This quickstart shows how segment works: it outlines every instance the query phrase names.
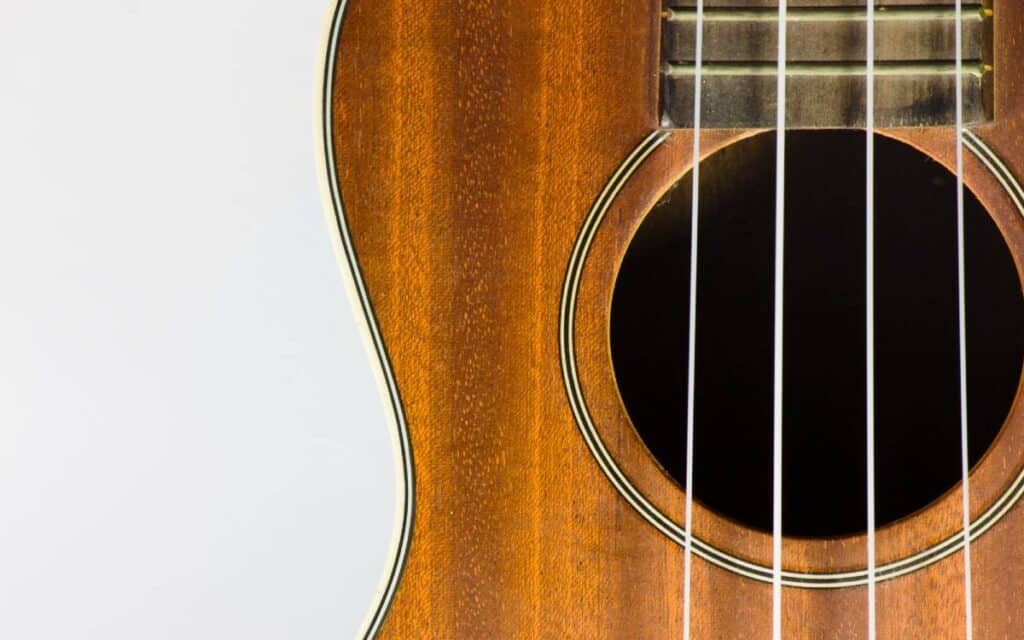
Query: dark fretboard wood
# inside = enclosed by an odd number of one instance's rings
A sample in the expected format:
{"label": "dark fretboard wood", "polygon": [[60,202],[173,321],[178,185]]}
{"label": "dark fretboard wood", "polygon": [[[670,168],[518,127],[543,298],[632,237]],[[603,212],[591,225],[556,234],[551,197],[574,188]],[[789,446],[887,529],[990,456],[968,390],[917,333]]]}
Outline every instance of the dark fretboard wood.
{"label": "dark fretboard wood", "polygon": [[[903,3],[876,7],[876,121],[880,127],[949,125],[955,118],[957,13],[952,3],[909,4]],[[788,125],[794,127],[856,127],[864,124],[866,75],[866,8],[845,2],[814,6],[801,3],[788,9],[787,31]],[[724,128],[774,126],[776,110],[776,63],[779,26],[777,7],[754,1],[721,0],[707,3],[704,15],[702,126]],[[662,114],[664,127],[692,126],[696,12],[692,3],[674,2],[666,8],[662,25]],[[981,3],[965,4],[962,11],[963,37],[962,50],[965,122],[974,123],[990,120],[992,75],[990,43],[992,12]]]}

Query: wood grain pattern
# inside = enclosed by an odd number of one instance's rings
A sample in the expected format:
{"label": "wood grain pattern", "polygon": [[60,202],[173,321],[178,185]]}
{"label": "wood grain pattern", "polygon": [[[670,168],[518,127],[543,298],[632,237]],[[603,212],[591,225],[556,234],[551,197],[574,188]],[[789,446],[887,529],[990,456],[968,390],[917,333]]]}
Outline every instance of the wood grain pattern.
{"label": "wood grain pattern", "polygon": [[[580,436],[563,389],[558,350],[558,309],[566,265],[581,222],[612,171],[657,124],[658,0],[592,0],[588,3],[466,0],[349,0],[340,35],[331,100],[337,177],[353,244],[408,417],[416,474],[416,512],[411,551],[380,637],[389,638],[682,638],[682,550],[640,517],[608,483]],[[686,169],[687,132],[680,130],[619,199],[586,266],[578,319],[581,378],[605,436],[633,481],[668,514],[681,518],[682,493],[657,467],[628,423],[611,380],[607,341],[607,284],[643,211]],[[961,638],[963,609],[961,560],[957,554],[920,572],[879,585],[879,633],[882,638]],[[1024,624],[1017,613],[1024,601],[1024,509],[1018,507],[974,546],[976,638],[1023,638]],[[695,561],[693,638],[765,638],[770,630],[770,587]],[[996,121],[976,130],[1018,176],[1024,176],[1024,84],[1014,68],[1024,34],[1024,6],[1003,2],[996,8]],[[866,638],[865,590],[855,588],[829,591],[784,590],[785,638]],[[972,503],[980,511],[1024,460],[1024,413],[1019,392],[1015,414],[972,481]],[[895,558],[955,529],[959,499],[954,492],[926,511],[879,533],[879,553]],[[997,221],[1024,272],[1024,223],[1005,194],[971,158],[967,180]],[[854,538],[822,542],[786,541],[786,567],[854,567],[863,565],[863,540]],[[752,559],[768,559],[767,539],[698,508],[695,530]],[[953,136],[949,128],[888,131],[945,163],[951,162]],[[750,132],[722,132],[704,137],[708,151]]]}

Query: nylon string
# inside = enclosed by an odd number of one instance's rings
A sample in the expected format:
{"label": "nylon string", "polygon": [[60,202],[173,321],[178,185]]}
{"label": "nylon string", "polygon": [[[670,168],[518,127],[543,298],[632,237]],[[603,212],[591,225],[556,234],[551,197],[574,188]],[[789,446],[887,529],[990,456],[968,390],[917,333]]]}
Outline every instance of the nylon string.
{"label": "nylon string", "polygon": [[703,39],[703,0],[697,0],[695,44],[693,136],[692,167],[692,185],[689,280],[689,314],[688,337],[687,394],[685,474],[685,500],[684,575],[684,609],[683,632],[684,640],[690,639],[693,539],[693,511],[694,421],[696,353],[696,316],[697,292],[699,198],[701,126]]}
{"label": "nylon string", "polygon": [[877,618],[876,593],[876,546],[875,455],[875,375],[874,276],[875,266],[874,243],[875,193],[874,181],[875,165],[874,143],[875,113],[875,13],[874,0],[867,0],[866,41],[866,117],[865,121],[866,141],[866,371],[866,411],[867,524],[867,558],[868,640],[876,640]]}
{"label": "nylon string", "polygon": [[787,0],[779,0],[778,15],[777,87],[776,160],[775,254],[774,335],[773,416],[773,520],[772,543],[773,550],[772,593],[772,640],[781,640],[782,620],[781,602],[782,598],[782,454],[783,326],[784,234],[786,89],[787,23]]}
{"label": "nylon string", "polygon": [[963,150],[964,117],[963,108],[963,15],[962,0],[955,0],[956,27],[955,31],[956,81],[955,101],[956,117],[956,145],[957,237],[958,285],[959,376],[962,495],[962,522],[964,577],[965,639],[972,640],[973,636],[972,576],[971,570],[969,464],[966,361],[966,302],[964,205]]}

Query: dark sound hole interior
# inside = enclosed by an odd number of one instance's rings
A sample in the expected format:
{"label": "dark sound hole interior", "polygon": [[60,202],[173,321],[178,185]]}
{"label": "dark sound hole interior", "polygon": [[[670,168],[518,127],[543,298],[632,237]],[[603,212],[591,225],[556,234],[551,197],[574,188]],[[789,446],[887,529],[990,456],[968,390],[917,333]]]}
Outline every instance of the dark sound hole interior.
{"label": "dark sound hole interior", "polygon": [[[849,131],[789,132],[787,146],[784,360],[784,532],[790,536],[823,537],[863,532],[866,518],[864,132]],[[960,477],[956,271],[955,176],[907,145],[878,136],[876,144],[876,371],[877,515],[879,527],[920,510],[957,485]],[[714,511],[755,529],[771,530],[774,201],[774,132],[741,141],[706,159],[702,165],[695,399],[694,498]],[[687,354],[690,179],[688,174],[644,220],[627,251],[614,292],[610,326],[613,362],[622,398],[636,429],[662,467],[683,485]],[[1008,414],[1020,380],[1024,347],[1024,301],[1015,265],[997,227],[976,199],[968,193],[966,215],[967,304],[970,459],[973,466],[993,442]]]}

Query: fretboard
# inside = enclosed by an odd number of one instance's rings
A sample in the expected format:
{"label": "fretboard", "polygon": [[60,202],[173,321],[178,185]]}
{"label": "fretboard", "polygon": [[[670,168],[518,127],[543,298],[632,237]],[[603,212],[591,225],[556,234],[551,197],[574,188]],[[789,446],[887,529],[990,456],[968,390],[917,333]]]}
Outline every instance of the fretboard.
{"label": "fretboard", "polygon": [[[952,2],[917,4],[904,2],[889,6],[879,5],[875,12],[875,60],[876,124],[882,127],[947,125],[955,120],[957,14]],[[856,127],[864,125],[867,60],[867,13],[863,3],[835,2],[790,7],[787,13],[787,125],[793,127]],[[769,127],[775,125],[776,111],[777,42],[779,31],[778,7],[761,1],[708,0],[703,15],[702,126],[713,128]],[[693,107],[697,13],[693,2],[677,1],[664,10],[662,25],[662,114],[664,127],[690,127],[693,120]],[[965,3],[962,9],[962,72],[965,123],[978,123],[992,118],[991,11],[979,3]]]}

